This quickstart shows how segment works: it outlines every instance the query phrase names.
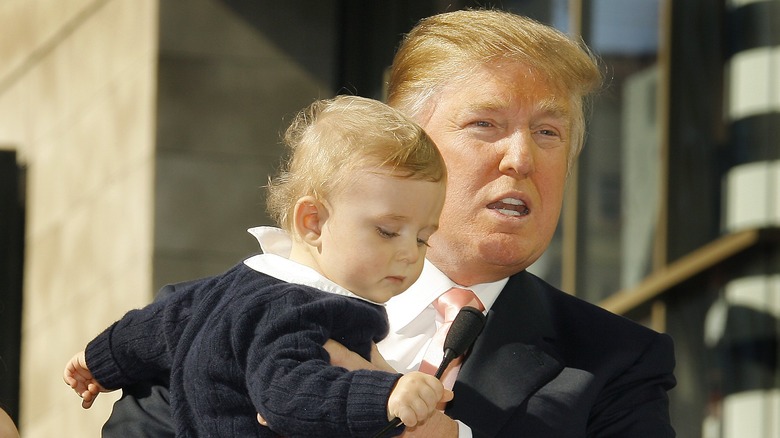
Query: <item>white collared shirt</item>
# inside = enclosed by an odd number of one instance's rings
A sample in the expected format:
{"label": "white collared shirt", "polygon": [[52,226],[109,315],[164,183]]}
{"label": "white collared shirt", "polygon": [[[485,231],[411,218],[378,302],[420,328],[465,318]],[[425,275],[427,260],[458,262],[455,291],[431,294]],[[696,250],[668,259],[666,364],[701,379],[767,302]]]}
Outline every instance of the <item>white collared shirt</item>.
{"label": "white collared shirt", "polygon": [[285,282],[305,285],[338,295],[361,299],[376,305],[384,306],[384,303],[378,303],[359,296],[335,283],[313,269],[289,259],[291,248],[291,241],[287,233],[278,228],[268,227],[256,227],[248,230],[259,242],[263,253],[249,258],[244,261],[245,265],[256,271],[264,273]]}
{"label": "white collared shirt", "polygon": [[[478,297],[484,306],[487,313],[508,281],[508,277],[495,282],[479,284],[466,287],[456,284],[426,259],[419,279],[406,291],[388,301],[386,305],[390,326],[389,335],[377,345],[384,359],[399,372],[404,373],[418,370],[426,349],[438,327],[442,323],[432,303],[437,298],[452,287],[459,287],[472,290]],[[285,281],[308,285],[337,293],[355,297],[357,296],[327,279],[314,270],[289,260],[292,244],[289,234],[279,228],[263,226],[252,228],[248,230],[258,241],[264,254],[251,257],[244,262],[249,267]],[[473,437],[470,428],[459,421],[459,438],[468,438]]]}
{"label": "white collared shirt", "polygon": [[508,280],[504,279],[494,282],[468,286],[457,285],[426,259],[420,278],[406,291],[388,301],[386,306],[390,324],[390,334],[378,344],[380,352],[387,362],[401,373],[418,370],[425,352],[435,332],[443,322],[432,304],[439,296],[453,287],[458,287],[471,290],[477,295],[487,311],[493,304]]}

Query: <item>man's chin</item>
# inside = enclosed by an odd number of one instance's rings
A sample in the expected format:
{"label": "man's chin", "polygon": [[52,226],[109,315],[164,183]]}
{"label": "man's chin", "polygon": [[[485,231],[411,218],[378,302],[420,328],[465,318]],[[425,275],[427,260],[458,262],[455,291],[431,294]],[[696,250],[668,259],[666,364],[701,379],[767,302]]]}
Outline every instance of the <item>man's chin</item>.
{"label": "man's chin", "polygon": [[528,246],[528,241],[515,235],[492,235],[480,241],[478,252],[484,263],[493,266],[498,270],[509,272],[512,274],[520,271],[526,268],[540,256],[535,254],[532,248]]}

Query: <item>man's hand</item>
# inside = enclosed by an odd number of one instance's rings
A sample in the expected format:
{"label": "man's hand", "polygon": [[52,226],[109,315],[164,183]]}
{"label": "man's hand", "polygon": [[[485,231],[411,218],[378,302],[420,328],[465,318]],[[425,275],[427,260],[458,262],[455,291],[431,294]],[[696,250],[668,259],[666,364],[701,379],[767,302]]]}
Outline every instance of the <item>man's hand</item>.
{"label": "man's hand", "polygon": [[458,423],[442,412],[437,410],[431,417],[419,423],[413,427],[407,427],[401,437],[404,438],[458,438]]}
{"label": "man's hand", "polygon": [[395,373],[398,372],[390,366],[384,359],[379,352],[376,344],[372,343],[371,358],[371,362],[366,361],[364,358],[348,349],[337,341],[330,339],[326,341],[323,347],[329,354],[331,358],[330,363],[335,366],[343,367],[350,371],[362,369],[377,370]]}
{"label": "man's hand", "polygon": [[390,364],[386,362],[384,358],[379,351],[377,345],[374,343],[372,343],[371,356],[371,363],[380,370],[395,373],[397,372]]}

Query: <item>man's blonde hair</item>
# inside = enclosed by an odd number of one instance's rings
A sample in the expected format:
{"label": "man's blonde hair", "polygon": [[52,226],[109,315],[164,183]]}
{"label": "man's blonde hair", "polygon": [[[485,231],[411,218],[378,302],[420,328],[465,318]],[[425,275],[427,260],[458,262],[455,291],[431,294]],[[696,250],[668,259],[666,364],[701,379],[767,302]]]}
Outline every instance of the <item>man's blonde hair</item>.
{"label": "man's blonde hair", "polygon": [[289,157],[278,176],[269,180],[267,204],[269,213],[281,227],[292,232],[292,213],[297,200],[304,196],[311,195],[319,199],[325,199],[350,182],[355,170],[364,169],[388,170],[398,177],[436,182],[443,181],[446,177],[445,163],[434,143],[421,127],[399,111],[375,100],[354,96],[339,96],[332,99],[317,101],[298,113],[284,135],[284,143],[289,149]]}
{"label": "man's blonde hair", "polygon": [[436,96],[445,85],[468,78],[473,69],[486,65],[499,65],[508,61],[524,65],[533,73],[541,76],[571,101],[572,118],[569,163],[573,162],[583,145],[585,132],[585,98],[601,85],[602,76],[595,58],[585,44],[553,28],[526,17],[499,10],[459,10],[422,19],[404,38],[395,56],[389,77],[387,102],[392,106],[400,109],[418,121],[433,104]]}

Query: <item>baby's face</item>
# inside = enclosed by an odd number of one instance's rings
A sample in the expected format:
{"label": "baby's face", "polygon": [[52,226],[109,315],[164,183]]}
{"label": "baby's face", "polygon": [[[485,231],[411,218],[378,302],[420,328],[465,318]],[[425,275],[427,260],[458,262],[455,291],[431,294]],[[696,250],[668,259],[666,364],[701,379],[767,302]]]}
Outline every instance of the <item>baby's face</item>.
{"label": "baby's face", "polygon": [[390,172],[357,171],[353,182],[328,200],[329,214],[322,227],[321,250],[317,255],[319,268],[326,277],[356,294],[375,302],[384,302],[404,291],[416,281],[422,270],[429,237],[437,229],[445,195],[445,183],[410,179],[393,176]]}

